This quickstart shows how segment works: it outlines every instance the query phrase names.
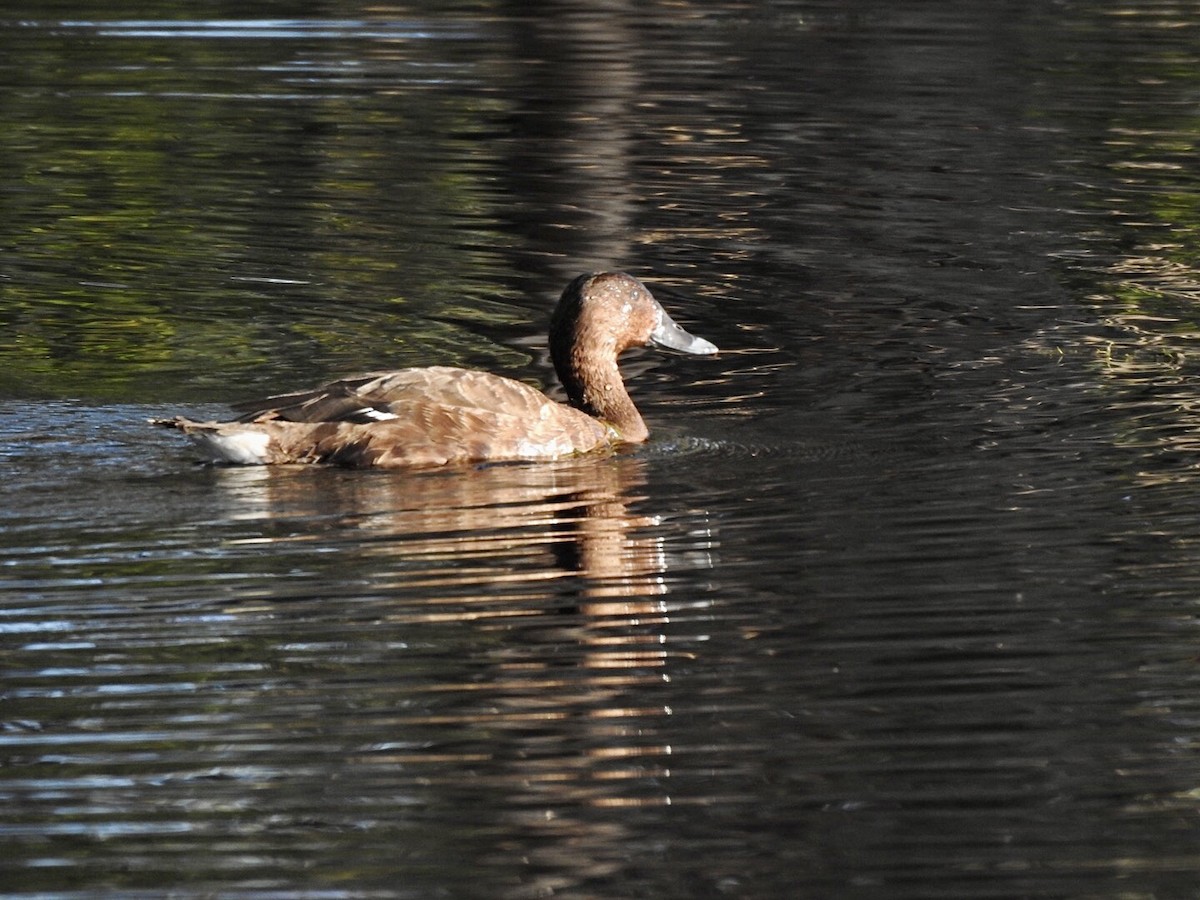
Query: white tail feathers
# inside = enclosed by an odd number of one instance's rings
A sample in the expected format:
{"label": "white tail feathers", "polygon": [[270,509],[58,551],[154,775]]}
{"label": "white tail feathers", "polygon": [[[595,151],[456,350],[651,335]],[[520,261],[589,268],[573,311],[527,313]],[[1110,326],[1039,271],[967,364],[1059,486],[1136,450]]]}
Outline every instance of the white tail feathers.
{"label": "white tail feathers", "polygon": [[270,438],[267,433],[243,428],[220,430],[201,426],[187,429],[186,433],[199,449],[215,461],[244,465],[264,465],[270,461],[268,446]]}

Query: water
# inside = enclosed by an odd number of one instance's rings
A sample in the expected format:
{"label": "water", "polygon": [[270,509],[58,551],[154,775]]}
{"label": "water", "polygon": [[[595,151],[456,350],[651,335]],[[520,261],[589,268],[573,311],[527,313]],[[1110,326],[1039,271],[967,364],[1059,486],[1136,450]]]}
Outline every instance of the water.
{"label": "water", "polygon": [[[108,2],[10,5],[0,17],[0,196],[0,587],[0,890],[12,897],[1181,897],[1195,894],[1200,822],[1196,384],[1200,10],[1190,3],[879,3],[443,5],[264,4],[260,10],[163,4],[155,11]],[[219,415],[224,403],[378,367],[456,362],[551,383],[543,339],[549,307],[568,277],[601,266],[642,276],[681,323],[723,348],[715,360],[632,353],[625,370],[653,440],[618,457],[428,473],[211,468],[145,419],[168,414]]]}

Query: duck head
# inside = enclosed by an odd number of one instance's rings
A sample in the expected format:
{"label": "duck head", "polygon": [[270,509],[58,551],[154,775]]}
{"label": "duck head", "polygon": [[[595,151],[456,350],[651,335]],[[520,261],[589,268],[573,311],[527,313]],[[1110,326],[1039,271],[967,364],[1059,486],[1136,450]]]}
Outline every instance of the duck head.
{"label": "duck head", "polygon": [[582,274],[567,286],[551,318],[550,349],[555,368],[573,406],[609,424],[626,443],[644,442],[649,432],[625,390],[617,364],[617,356],[634,347],[652,344],[686,353],[701,355],[715,354],[718,348],[707,340],[692,335],[676,324],[640,281],[624,273]]}

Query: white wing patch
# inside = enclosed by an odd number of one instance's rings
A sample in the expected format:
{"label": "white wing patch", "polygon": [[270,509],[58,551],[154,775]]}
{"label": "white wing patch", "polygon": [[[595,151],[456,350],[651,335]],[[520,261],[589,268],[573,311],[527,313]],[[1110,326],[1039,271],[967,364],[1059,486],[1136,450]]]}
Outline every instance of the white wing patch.
{"label": "white wing patch", "polygon": [[350,414],[350,417],[359,416],[376,421],[385,421],[399,418],[396,414],[372,407],[365,407]]}

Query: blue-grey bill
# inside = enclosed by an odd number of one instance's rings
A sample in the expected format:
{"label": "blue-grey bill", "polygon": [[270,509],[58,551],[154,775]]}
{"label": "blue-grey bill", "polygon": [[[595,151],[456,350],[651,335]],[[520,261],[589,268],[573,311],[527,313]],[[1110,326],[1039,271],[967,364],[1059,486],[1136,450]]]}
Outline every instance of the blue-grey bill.
{"label": "blue-grey bill", "polygon": [[702,338],[690,334],[673,321],[667,313],[663,310],[659,324],[650,335],[650,342],[662,347],[686,353],[700,355],[707,355],[717,353],[718,349],[714,344]]}

